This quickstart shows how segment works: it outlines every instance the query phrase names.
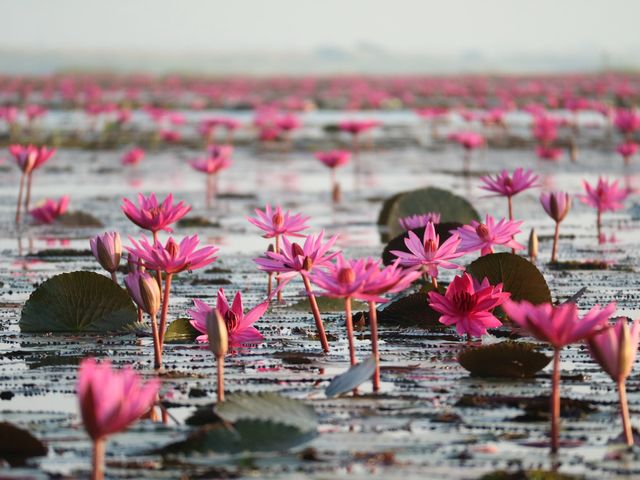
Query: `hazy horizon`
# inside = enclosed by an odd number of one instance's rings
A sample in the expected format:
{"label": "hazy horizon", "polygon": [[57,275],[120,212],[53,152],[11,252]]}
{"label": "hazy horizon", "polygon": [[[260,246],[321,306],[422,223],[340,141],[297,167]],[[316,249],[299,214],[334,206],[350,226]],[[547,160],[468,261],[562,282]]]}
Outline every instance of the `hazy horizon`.
{"label": "hazy horizon", "polygon": [[[183,68],[187,57],[207,56],[221,60],[220,69],[252,69],[256,54],[265,53],[265,62],[281,62],[286,67],[288,58],[312,55],[308,62],[312,68],[314,59],[327,60],[326,69],[341,69],[340,59],[346,66],[349,59],[367,57],[359,64],[363,69],[374,68],[383,56],[407,58],[404,62],[392,58],[393,69],[404,69],[426,57],[424,69],[437,68],[450,62],[452,69],[475,65],[479,68],[524,69],[528,62],[554,68],[596,68],[602,64],[625,68],[637,68],[640,64],[640,41],[636,33],[636,19],[640,17],[640,3],[632,0],[520,0],[397,0],[393,2],[378,0],[273,0],[269,1],[249,0],[115,0],[109,1],[87,0],[0,0],[5,20],[0,33],[0,58],[2,70],[38,71],[42,54],[53,54],[49,69],[81,66],[88,54],[106,52],[114,55],[100,59],[108,67],[118,68],[145,54],[167,57],[147,59],[149,63],[156,60],[160,69]],[[188,68],[198,68],[194,60]]]}

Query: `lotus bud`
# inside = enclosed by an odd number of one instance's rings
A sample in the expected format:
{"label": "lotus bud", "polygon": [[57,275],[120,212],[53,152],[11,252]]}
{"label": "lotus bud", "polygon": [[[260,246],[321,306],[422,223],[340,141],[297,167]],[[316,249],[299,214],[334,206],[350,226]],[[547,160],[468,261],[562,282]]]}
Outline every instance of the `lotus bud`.
{"label": "lotus bud", "polygon": [[106,232],[90,239],[90,245],[93,255],[105,270],[111,273],[115,272],[118,268],[120,261],[122,252],[122,248],[120,236],[118,232]]}
{"label": "lotus bud", "polygon": [[538,256],[538,237],[534,227],[532,228],[530,234],[528,244],[528,254],[532,263],[536,263],[535,262]]}
{"label": "lotus bud", "polygon": [[160,309],[161,295],[159,286],[155,278],[145,272],[130,272],[124,279],[126,288],[130,296],[139,307],[151,316],[155,316]]}
{"label": "lotus bud", "polygon": [[213,354],[218,358],[224,357],[228,350],[228,334],[226,324],[218,310],[214,309],[208,313],[206,318],[209,343],[209,347]]}

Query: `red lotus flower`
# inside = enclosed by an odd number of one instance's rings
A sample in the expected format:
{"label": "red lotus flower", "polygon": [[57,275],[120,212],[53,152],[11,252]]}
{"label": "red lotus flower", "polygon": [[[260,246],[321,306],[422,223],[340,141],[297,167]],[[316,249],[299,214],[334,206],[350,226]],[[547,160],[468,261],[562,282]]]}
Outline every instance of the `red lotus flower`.
{"label": "red lotus flower", "polygon": [[296,214],[292,215],[289,211],[283,212],[279,205],[274,210],[270,205],[266,205],[265,212],[258,209],[254,210],[257,218],[247,217],[248,221],[265,232],[264,238],[274,238],[282,235],[295,236],[303,236],[298,233],[308,228],[306,224],[310,217],[303,216],[302,214]]}
{"label": "red lotus flower", "polygon": [[[217,303],[215,307],[223,318],[227,328],[229,345],[238,346],[245,344],[254,344],[261,343],[265,337],[252,325],[263,316],[269,305],[269,300],[261,303],[249,311],[245,314],[243,305],[241,292],[237,292],[230,308],[223,289],[219,288],[217,295]],[[205,343],[209,341],[207,331],[207,315],[215,309],[211,307],[201,300],[193,299],[195,307],[188,312],[193,319],[189,322],[193,327],[203,334],[196,338],[197,342]]]}
{"label": "red lotus flower", "polygon": [[439,236],[435,232],[435,228],[433,223],[429,222],[425,228],[422,242],[419,238],[413,231],[408,231],[408,236],[404,241],[405,245],[409,251],[408,253],[403,251],[393,250],[390,253],[396,256],[399,260],[401,265],[405,267],[420,267],[433,279],[438,278],[438,268],[453,269],[462,268],[449,261],[467,253],[459,248],[461,241],[460,237],[455,233],[450,236],[444,243],[440,244]]}
{"label": "red lotus flower", "polygon": [[67,195],[61,197],[57,202],[52,199],[47,199],[34,208],[29,212],[37,222],[47,224],[53,223],[56,219],[67,211],[68,206],[70,199]]}
{"label": "red lotus flower", "polygon": [[502,324],[491,312],[494,308],[504,303],[509,298],[510,293],[502,291],[502,284],[491,286],[486,278],[478,285],[469,274],[465,273],[461,276],[456,276],[443,295],[436,291],[428,292],[430,307],[442,314],[439,321],[447,326],[455,325],[458,335],[481,336],[487,333],[487,328],[496,328]]}
{"label": "red lotus flower", "polygon": [[182,201],[175,205],[173,203],[173,195],[169,194],[161,204],[158,203],[155,193],[151,193],[147,198],[138,193],[138,205],[137,207],[129,200],[125,198],[121,207],[125,215],[135,224],[144,229],[149,230],[155,234],[160,231],[173,232],[169,226],[184,217],[192,208]]}
{"label": "red lotus flower", "polygon": [[428,212],[424,214],[417,214],[404,217],[399,219],[399,223],[405,231],[411,230],[427,226],[430,222],[434,224],[440,223],[441,218],[441,214],[437,212]]}
{"label": "red lotus flower", "polygon": [[502,245],[516,250],[525,248],[513,238],[520,232],[519,226],[524,222],[520,221],[513,221],[502,218],[497,224],[491,215],[487,214],[485,223],[481,223],[474,220],[469,224],[456,229],[455,231],[460,237],[461,241],[458,250],[468,252],[477,250],[481,250],[481,255],[485,255],[493,252],[493,245]]}
{"label": "red lotus flower", "polygon": [[138,243],[130,237],[133,247],[126,247],[129,253],[136,255],[139,259],[143,260],[146,268],[164,272],[168,274],[173,274],[188,270],[193,270],[201,268],[208,265],[218,259],[214,255],[219,249],[213,246],[207,246],[196,250],[199,243],[198,235],[183,238],[178,244],[173,238],[169,238],[165,245],[158,241],[151,245],[144,235]]}

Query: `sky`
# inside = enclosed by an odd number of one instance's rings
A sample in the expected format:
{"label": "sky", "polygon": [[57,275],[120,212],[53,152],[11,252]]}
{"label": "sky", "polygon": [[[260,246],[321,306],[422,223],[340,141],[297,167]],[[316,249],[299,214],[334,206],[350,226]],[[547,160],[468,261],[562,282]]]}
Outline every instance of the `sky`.
{"label": "sky", "polygon": [[372,44],[394,52],[445,55],[457,55],[470,52],[497,55],[520,53],[579,52],[594,50],[611,54],[640,49],[637,23],[640,16],[640,1],[632,0],[225,0],[0,0],[3,21],[0,30],[0,49],[59,50],[111,50],[167,52],[212,51],[223,53],[255,51],[276,52],[305,51],[323,47],[352,48],[357,45]]}

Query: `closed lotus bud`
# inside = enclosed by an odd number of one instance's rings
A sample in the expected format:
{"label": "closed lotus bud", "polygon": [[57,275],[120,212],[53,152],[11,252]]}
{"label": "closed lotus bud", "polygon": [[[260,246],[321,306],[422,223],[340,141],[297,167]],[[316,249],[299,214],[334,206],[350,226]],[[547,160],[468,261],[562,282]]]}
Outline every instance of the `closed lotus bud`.
{"label": "closed lotus bud", "polygon": [[530,234],[528,244],[528,254],[532,262],[534,262],[538,256],[538,237],[536,232],[534,228],[532,228]]}
{"label": "closed lotus bud", "polygon": [[309,256],[305,256],[302,267],[304,271],[310,271],[313,265],[313,261]]}
{"label": "closed lotus bud", "polygon": [[129,253],[127,259],[128,268],[129,272],[133,272],[138,271],[143,272],[145,271],[144,262],[143,260],[133,253]]}
{"label": "closed lotus bud", "polygon": [[122,248],[120,236],[118,232],[106,232],[90,239],[90,245],[93,255],[105,270],[111,273],[115,272],[118,268],[120,261],[122,252]]}
{"label": "closed lotus bud", "polygon": [[341,188],[339,183],[335,183],[332,190],[332,201],[335,203],[340,203],[342,198],[342,193]]}
{"label": "closed lotus bud", "polygon": [[228,350],[228,334],[226,324],[218,310],[215,309],[207,313],[206,321],[209,344],[209,348],[218,359],[225,356]]}
{"label": "closed lotus bud", "polygon": [[632,369],[635,358],[635,351],[631,344],[631,337],[629,327],[626,320],[622,320],[621,325],[619,341],[619,353],[618,357],[619,369],[619,376],[623,379],[629,375]]}
{"label": "closed lotus bud", "polygon": [[135,303],[145,312],[152,316],[156,315],[160,308],[161,294],[159,286],[155,278],[145,272],[134,271],[125,276],[124,280],[127,291]]}

